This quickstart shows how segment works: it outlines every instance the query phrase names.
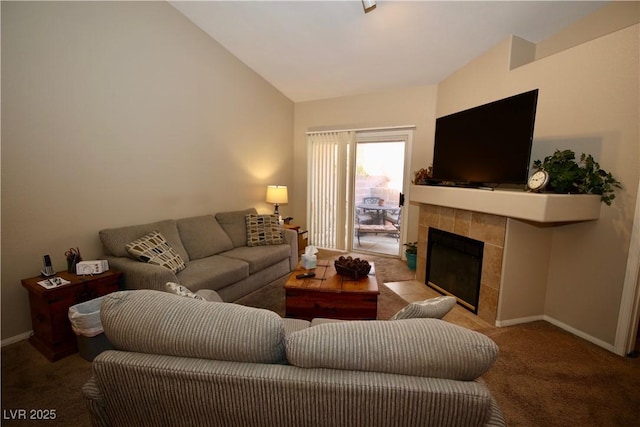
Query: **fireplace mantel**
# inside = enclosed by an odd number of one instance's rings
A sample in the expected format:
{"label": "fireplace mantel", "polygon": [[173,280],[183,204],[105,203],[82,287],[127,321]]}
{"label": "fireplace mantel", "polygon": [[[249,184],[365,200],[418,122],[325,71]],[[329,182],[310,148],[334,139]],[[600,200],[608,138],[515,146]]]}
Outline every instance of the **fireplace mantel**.
{"label": "fireplace mantel", "polygon": [[544,194],[534,193],[518,190],[491,190],[435,186],[411,185],[410,202],[440,206],[491,214],[538,223],[560,223],[586,221],[599,219],[601,204],[600,195],[584,195]]}

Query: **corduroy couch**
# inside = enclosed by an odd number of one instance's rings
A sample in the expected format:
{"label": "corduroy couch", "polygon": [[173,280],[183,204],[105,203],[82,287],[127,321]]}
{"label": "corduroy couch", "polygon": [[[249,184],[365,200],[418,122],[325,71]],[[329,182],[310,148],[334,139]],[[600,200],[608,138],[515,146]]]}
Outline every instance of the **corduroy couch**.
{"label": "corduroy couch", "polygon": [[479,378],[495,361],[498,351],[496,344],[486,336],[437,319],[419,319],[322,323],[316,326],[304,320],[283,319],[273,312],[234,304],[202,301],[157,291],[119,291],[104,297],[101,314],[104,331],[115,349],[102,353],[93,360],[93,375],[82,389],[94,426],[289,426],[293,427],[334,426],[390,427],[397,426],[505,426],[502,414],[487,388]]}
{"label": "corduroy couch", "polygon": [[[163,291],[167,282],[173,282],[184,286],[193,292],[203,289],[215,290],[224,301],[231,302],[259,288],[286,277],[298,264],[297,234],[294,230],[282,229],[283,244],[276,244],[248,246],[246,215],[257,215],[255,208],[179,219],[171,219],[145,224],[100,230],[99,234],[102,244],[105,258],[111,267],[123,272],[125,289],[153,289]],[[133,257],[127,249],[128,244],[152,232],[158,232],[187,267],[175,273],[169,268],[141,261]]]}

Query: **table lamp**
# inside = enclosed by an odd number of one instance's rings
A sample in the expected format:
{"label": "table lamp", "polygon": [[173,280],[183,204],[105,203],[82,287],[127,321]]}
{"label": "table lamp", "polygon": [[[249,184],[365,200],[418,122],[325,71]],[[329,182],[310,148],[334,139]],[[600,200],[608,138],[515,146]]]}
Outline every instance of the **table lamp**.
{"label": "table lamp", "polygon": [[274,204],[274,214],[279,220],[279,205],[282,203],[288,203],[288,191],[286,186],[271,185],[267,187],[266,202]]}

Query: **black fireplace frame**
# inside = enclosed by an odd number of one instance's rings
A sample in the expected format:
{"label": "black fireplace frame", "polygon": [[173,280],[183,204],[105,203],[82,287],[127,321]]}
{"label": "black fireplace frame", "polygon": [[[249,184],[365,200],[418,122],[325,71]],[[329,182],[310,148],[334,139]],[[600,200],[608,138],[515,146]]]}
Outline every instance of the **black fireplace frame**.
{"label": "black fireplace frame", "polygon": [[[428,234],[426,260],[426,272],[425,281],[426,285],[444,295],[456,297],[458,304],[477,315],[478,309],[481,283],[482,279],[482,264],[484,248],[484,242],[464,236],[435,228],[429,227]],[[472,258],[478,270],[477,279],[475,285],[473,301],[468,301],[440,286],[431,281],[431,271],[433,246],[438,245],[443,245],[452,250],[463,253]]]}

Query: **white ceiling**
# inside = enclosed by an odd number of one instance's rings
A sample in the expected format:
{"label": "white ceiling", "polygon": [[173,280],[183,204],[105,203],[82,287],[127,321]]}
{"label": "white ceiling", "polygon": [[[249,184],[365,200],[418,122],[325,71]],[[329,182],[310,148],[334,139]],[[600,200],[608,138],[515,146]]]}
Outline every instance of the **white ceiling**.
{"label": "white ceiling", "polygon": [[227,49],[293,101],[298,102],[379,91],[400,87],[435,84],[511,34],[536,43],[603,6],[608,2],[585,1],[378,1],[376,9],[365,15],[361,0],[337,1],[169,1],[173,6]]}

